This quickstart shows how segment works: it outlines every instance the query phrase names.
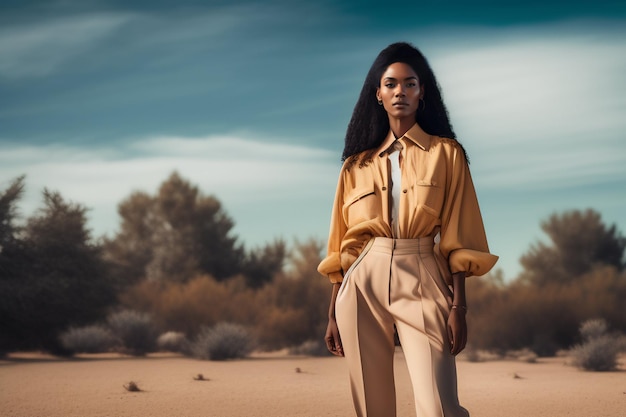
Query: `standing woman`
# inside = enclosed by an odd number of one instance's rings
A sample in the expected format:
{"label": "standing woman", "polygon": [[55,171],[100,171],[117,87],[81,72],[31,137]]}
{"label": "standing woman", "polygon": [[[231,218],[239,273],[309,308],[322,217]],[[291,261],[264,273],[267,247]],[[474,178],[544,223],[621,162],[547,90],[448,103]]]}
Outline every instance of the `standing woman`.
{"label": "standing woman", "polygon": [[414,391],[417,417],[466,417],[469,413],[458,403],[455,356],[464,349],[467,340],[465,280],[469,276],[486,274],[498,259],[489,252],[481,216],[464,149],[456,139],[434,75],[425,57],[412,44],[395,43],[381,51],[368,73],[347,130],[341,170],[332,213],[327,256],[318,267],[319,272],[329,277],[333,285],[326,336],[327,347],[333,354],[347,357],[353,401],[358,416],[391,417],[397,415],[393,368],[395,327],[404,353]]}

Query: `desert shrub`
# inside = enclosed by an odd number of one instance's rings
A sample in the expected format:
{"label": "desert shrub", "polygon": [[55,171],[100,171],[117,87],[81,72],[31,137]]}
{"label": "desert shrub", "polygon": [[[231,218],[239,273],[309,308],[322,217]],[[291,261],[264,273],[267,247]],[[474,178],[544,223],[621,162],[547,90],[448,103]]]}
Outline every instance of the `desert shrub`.
{"label": "desert shrub", "polygon": [[328,305],[331,289],[327,279],[319,275],[316,268],[321,259],[322,244],[314,240],[310,240],[304,243],[297,242],[294,249],[289,257],[289,264],[284,275],[276,277],[271,284],[264,287],[258,292],[257,297],[258,309],[264,313],[257,317],[256,326],[260,345],[266,349],[277,349],[282,347],[297,346],[309,340],[322,339],[327,325]]}
{"label": "desert shrub", "polygon": [[199,276],[185,283],[168,283],[164,284],[145,281],[130,288],[120,297],[123,306],[149,312],[159,327],[181,332],[190,335],[199,333],[201,325],[210,326],[222,321],[252,324],[261,314],[257,307],[254,291],[246,287],[243,277],[235,277],[220,283],[210,276]]}
{"label": "desert shrub", "polygon": [[186,353],[189,349],[189,342],[184,333],[172,331],[168,331],[160,335],[157,340],[157,345],[160,350],[181,353]]}
{"label": "desert shrub", "polygon": [[115,336],[119,338],[123,345],[125,351],[134,355],[142,355],[155,350],[156,335],[156,331],[150,316],[147,314],[132,310],[124,310],[111,314],[107,319],[108,324]]}
{"label": "desert shrub", "polygon": [[108,352],[117,345],[118,341],[109,329],[100,325],[92,325],[90,326],[71,328],[61,334],[60,339],[62,346],[69,351],[75,353],[99,353]]}
{"label": "desert shrub", "polygon": [[536,363],[538,356],[532,349],[525,348],[520,350],[510,351],[506,352],[506,359],[513,359],[521,361],[528,363]]}
{"label": "desert shrub", "polygon": [[607,334],[608,326],[605,320],[601,319],[591,319],[582,323],[579,330],[581,336],[584,341],[588,341],[599,338]]}
{"label": "desert shrub", "polygon": [[608,334],[608,325],[604,319],[591,319],[582,323],[580,327],[580,334],[583,339],[583,343],[576,346],[572,349],[573,362],[575,366],[585,370],[594,371],[611,371],[617,369],[618,355],[624,348],[624,337],[614,334]]}
{"label": "desert shrub", "polygon": [[299,355],[314,356],[318,357],[323,356],[330,356],[331,354],[328,350],[323,340],[321,339],[319,340],[308,340],[298,346],[293,347],[289,349],[289,353],[295,355]]}
{"label": "desert shrub", "polygon": [[297,243],[289,256],[289,264],[284,273],[277,273],[269,284],[258,288],[250,288],[244,276],[236,276],[219,282],[210,276],[198,276],[185,283],[160,283],[145,281],[128,288],[120,297],[122,306],[150,313],[157,327],[192,335],[199,334],[201,326],[211,326],[221,322],[240,323],[248,327],[262,349],[277,349],[299,345],[310,339],[322,338],[326,327],[328,303],[331,290],[328,280],[320,276],[316,269],[321,259],[320,253],[322,245],[312,240],[304,243]]}
{"label": "desert shrub", "polygon": [[511,350],[530,348],[539,356],[554,356],[559,349],[568,349],[579,340],[579,323],[593,317],[604,317],[611,328],[626,332],[626,317],[624,313],[623,300],[626,295],[626,273],[618,271],[612,267],[600,266],[590,272],[577,278],[576,285],[566,285],[558,283],[547,283],[540,288],[518,279],[506,284],[491,276],[468,279],[467,290],[470,308],[468,315],[468,323],[470,330],[470,341],[476,348],[504,353]]}
{"label": "desert shrub", "polygon": [[250,354],[253,349],[253,339],[247,329],[241,325],[225,322],[221,322],[210,328],[203,328],[198,335],[191,347],[192,354],[200,359],[223,360],[241,358],[245,357]]}

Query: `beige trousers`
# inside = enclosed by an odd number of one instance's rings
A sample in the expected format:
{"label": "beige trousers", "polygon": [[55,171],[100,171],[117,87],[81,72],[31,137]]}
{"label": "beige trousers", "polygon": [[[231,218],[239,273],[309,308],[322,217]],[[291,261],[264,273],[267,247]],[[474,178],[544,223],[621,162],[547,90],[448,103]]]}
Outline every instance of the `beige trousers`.
{"label": "beige trousers", "polygon": [[376,238],[371,241],[345,275],[336,300],[336,318],[343,347],[349,370],[352,394],[356,412],[359,417],[396,417],[396,402],[393,367],[395,325],[406,360],[415,398],[417,417],[468,417],[469,413],[458,403],[455,358],[450,354],[446,328],[452,294],[439,272],[433,253],[433,238],[429,237],[417,239]]}

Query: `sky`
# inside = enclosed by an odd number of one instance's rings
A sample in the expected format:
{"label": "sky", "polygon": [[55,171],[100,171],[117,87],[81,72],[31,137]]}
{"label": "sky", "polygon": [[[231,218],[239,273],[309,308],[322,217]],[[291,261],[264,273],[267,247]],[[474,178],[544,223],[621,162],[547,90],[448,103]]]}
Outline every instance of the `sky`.
{"label": "sky", "polygon": [[501,257],[497,265],[509,280],[521,272],[519,258],[535,242],[546,239],[539,225],[553,213],[590,207],[600,212],[604,222],[626,232],[626,3],[622,1],[494,1],[424,0],[410,5],[370,1],[138,1],[56,0],[42,1],[0,1],[0,191],[19,175],[26,174],[26,192],[19,205],[24,219],[41,207],[43,187],[60,192],[65,198],[88,207],[89,226],[95,237],[114,236],[120,225],[116,206],[134,191],[153,193],[174,170],[206,194],[216,196],[235,223],[233,232],[248,249],[282,238],[289,243],[314,238],[326,240],[346,127],[368,69],[379,51],[394,41],[410,41],[426,55],[438,79],[457,136],[468,152],[491,251]]}

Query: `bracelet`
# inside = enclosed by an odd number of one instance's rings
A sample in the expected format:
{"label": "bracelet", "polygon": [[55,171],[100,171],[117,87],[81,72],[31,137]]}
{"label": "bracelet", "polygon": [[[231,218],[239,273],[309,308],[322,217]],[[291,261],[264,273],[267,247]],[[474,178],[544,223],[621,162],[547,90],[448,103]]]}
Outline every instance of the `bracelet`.
{"label": "bracelet", "polygon": [[467,306],[461,305],[457,305],[453,304],[451,307],[451,309],[461,309],[465,311],[469,310],[468,309]]}

